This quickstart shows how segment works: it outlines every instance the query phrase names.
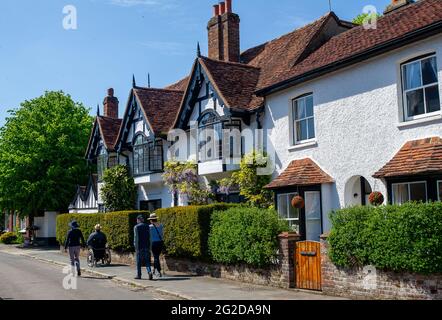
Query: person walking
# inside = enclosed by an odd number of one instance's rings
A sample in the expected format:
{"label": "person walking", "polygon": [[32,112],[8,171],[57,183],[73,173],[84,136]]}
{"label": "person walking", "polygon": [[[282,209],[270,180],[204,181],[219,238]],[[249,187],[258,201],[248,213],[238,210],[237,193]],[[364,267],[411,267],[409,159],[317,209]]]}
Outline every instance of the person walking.
{"label": "person walking", "polygon": [[134,228],[134,245],[136,253],[137,274],[135,279],[141,279],[142,260],[145,260],[147,272],[148,272],[149,280],[153,280],[153,275],[151,270],[150,239],[150,230],[148,225],[144,221],[144,217],[141,215],[137,217],[137,224]]}
{"label": "person walking", "polygon": [[69,248],[69,254],[71,266],[77,270],[77,275],[81,277],[80,260],[79,256],[81,248],[85,246],[85,241],[82,233],[77,222],[73,220],[70,224],[71,229],[68,233],[65,243],[65,253]]}
{"label": "person walking", "polygon": [[162,252],[164,247],[163,234],[163,225],[159,223],[157,215],[154,213],[151,214],[149,219],[151,223],[150,228],[150,233],[151,247],[154,258],[154,271],[156,270],[161,278],[162,277],[160,259],[161,252]]}

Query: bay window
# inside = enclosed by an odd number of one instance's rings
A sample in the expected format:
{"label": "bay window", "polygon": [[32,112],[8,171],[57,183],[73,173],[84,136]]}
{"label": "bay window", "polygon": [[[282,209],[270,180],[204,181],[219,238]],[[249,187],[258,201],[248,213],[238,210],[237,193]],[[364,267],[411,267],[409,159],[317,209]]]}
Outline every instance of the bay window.
{"label": "bay window", "polygon": [[412,182],[400,183],[392,184],[392,188],[393,204],[403,204],[410,201],[419,201],[426,202],[428,201],[427,190],[427,184],[424,180],[419,182]]}
{"label": "bay window", "polygon": [[402,82],[405,120],[411,120],[423,117],[429,114],[440,112],[440,104],[438,80],[438,73],[436,57],[437,56],[433,55],[432,56],[416,59],[402,65]]}
{"label": "bay window", "polygon": [[198,138],[199,160],[201,162],[205,162],[215,160],[219,160],[222,155],[222,122],[220,122],[219,117],[213,112],[209,112],[203,116],[200,120],[198,124]]}
{"label": "bay window", "polygon": [[311,140],[315,138],[314,108],[313,103],[313,95],[309,94],[298,98],[293,100],[292,105],[292,117],[293,121],[292,138],[294,144],[299,144]]}
{"label": "bay window", "polygon": [[[241,121],[232,119],[221,119],[215,112],[211,111],[203,114],[198,123],[198,161],[201,163],[217,160],[231,158],[236,158],[241,156],[241,144],[242,144],[240,135]],[[239,137],[236,136],[236,132],[239,133]]]}
{"label": "bay window", "polygon": [[134,175],[138,175],[148,172],[145,169],[147,161],[146,158],[146,148],[145,146],[147,142],[146,138],[142,135],[138,135],[140,136],[137,136],[134,143],[133,154],[133,171]]}
{"label": "bay window", "polygon": [[163,170],[163,149],[162,140],[155,141],[149,141],[146,137],[142,135],[138,135],[135,139],[134,143],[133,154],[133,171],[134,175],[140,175],[154,172],[158,172]]}

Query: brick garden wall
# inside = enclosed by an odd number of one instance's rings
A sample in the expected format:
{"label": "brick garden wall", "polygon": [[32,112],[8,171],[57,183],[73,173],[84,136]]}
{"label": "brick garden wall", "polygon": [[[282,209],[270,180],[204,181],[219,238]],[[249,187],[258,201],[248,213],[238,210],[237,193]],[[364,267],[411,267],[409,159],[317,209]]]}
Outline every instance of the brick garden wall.
{"label": "brick garden wall", "polygon": [[226,279],[248,283],[288,289],[295,287],[294,278],[294,243],[299,240],[299,236],[293,234],[285,233],[279,236],[279,252],[278,263],[266,269],[259,269],[244,265],[227,266],[219,264],[211,263],[194,262],[187,259],[181,259],[166,257],[162,257],[162,266],[167,271],[188,272],[199,275]]}
{"label": "brick garden wall", "polygon": [[377,270],[372,270],[369,274],[370,268],[362,269],[355,269],[337,268],[330,260],[328,256],[329,245],[326,236],[322,236],[321,245],[322,275],[322,289],[324,294],[359,299],[414,300],[438,300],[442,299],[442,275],[423,275],[408,273],[402,273],[388,272]]}

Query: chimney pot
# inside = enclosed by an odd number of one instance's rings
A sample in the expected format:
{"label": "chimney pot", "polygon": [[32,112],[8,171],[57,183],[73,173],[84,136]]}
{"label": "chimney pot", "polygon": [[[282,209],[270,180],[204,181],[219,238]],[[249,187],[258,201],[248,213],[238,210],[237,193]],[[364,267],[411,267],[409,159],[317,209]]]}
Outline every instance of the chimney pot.
{"label": "chimney pot", "polygon": [[220,2],[220,14],[223,15],[226,11],[226,3],[224,2]]}
{"label": "chimney pot", "polygon": [[113,97],[114,95],[114,89],[113,88],[109,88],[107,92],[108,92],[108,96]]}
{"label": "chimney pot", "polygon": [[216,17],[220,15],[220,10],[219,10],[220,8],[218,4],[213,6],[214,10],[214,17]]}
{"label": "chimney pot", "polygon": [[225,0],[226,9],[225,7],[225,9],[227,13],[232,13],[232,0]]}

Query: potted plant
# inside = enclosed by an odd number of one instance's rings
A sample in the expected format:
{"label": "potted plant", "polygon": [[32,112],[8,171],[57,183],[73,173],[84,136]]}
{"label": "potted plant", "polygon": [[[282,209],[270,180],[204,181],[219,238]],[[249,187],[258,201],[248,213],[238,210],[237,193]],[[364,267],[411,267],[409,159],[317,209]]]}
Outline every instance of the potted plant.
{"label": "potted plant", "polygon": [[298,195],[294,197],[293,198],[291,202],[291,203],[294,208],[301,209],[305,207],[305,200],[300,196]]}
{"label": "potted plant", "polygon": [[377,192],[372,192],[369,196],[369,201],[371,205],[375,206],[379,206],[383,204],[384,202],[384,198],[383,193],[375,191]]}

